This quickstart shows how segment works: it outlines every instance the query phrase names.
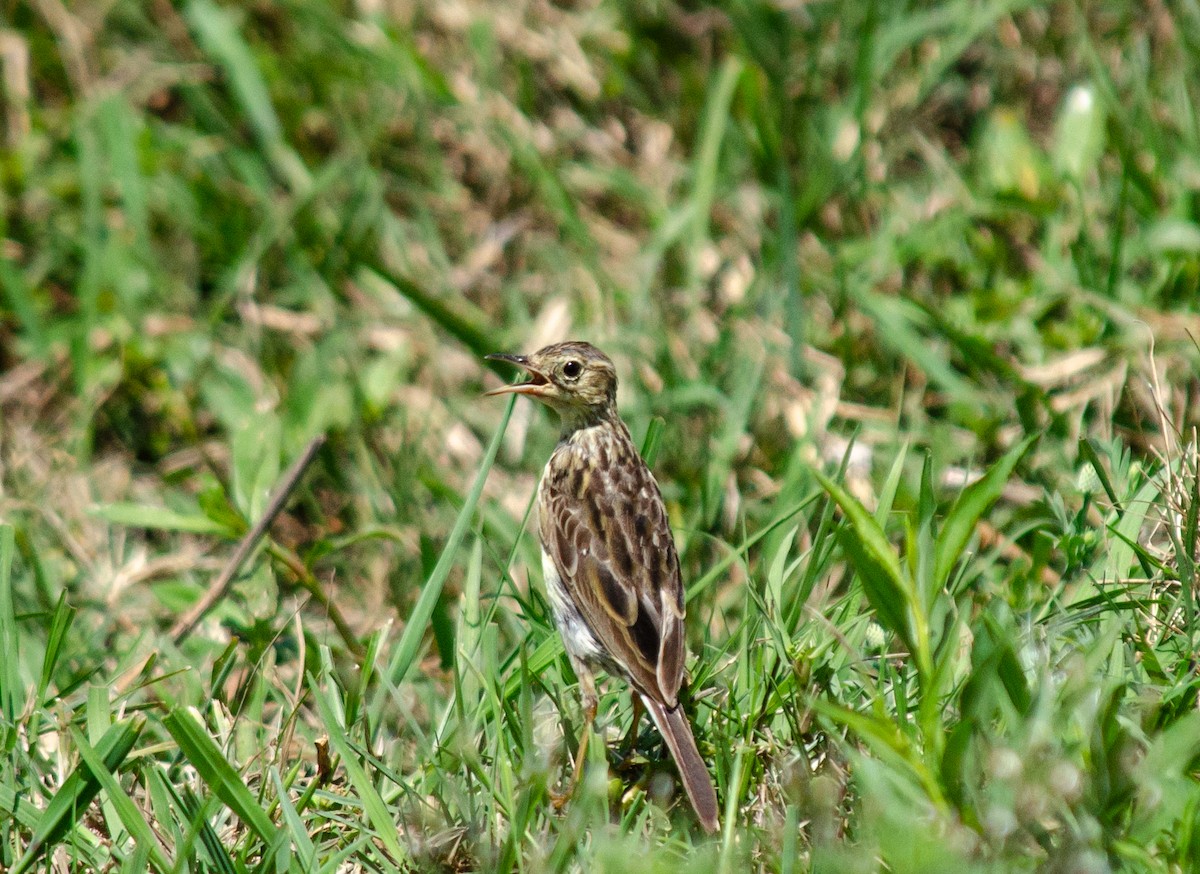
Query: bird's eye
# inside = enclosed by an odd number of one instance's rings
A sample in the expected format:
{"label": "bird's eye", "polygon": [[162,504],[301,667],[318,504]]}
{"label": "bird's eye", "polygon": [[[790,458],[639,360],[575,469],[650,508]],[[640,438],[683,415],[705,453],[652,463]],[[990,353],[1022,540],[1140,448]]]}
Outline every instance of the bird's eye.
{"label": "bird's eye", "polygon": [[573,380],[578,378],[582,371],[582,365],[579,361],[571,360],[563,364],[562,372],[565,377]]}

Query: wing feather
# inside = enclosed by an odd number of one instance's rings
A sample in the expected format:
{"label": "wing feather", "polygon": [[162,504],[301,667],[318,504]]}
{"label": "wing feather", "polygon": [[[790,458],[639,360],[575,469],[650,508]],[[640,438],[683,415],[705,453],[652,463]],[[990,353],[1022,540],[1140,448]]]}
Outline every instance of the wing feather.
{"label": "wing feather", "polygon": [[540,529],[543,547],[554,562],[563,584],[590,631],[615,665],[638,690],[674,707],[684,668],[684,606],[679,563],[661,495],[652,476],[625,435],[624,440],[608,441],[598,451],[566,442],[558,448],[542,485]]}

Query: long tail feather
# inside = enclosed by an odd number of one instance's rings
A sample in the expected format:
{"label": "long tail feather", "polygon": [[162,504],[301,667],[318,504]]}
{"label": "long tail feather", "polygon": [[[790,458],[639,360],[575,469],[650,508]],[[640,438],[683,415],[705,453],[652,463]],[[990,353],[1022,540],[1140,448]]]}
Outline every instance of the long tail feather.
{"label": "long tail feather", "polygon": [[681,708],[668,709],[662,703],[642,694],[642,699],[666,742],[676,764],[686,792],[701,823],[707,832],[714,833],[718,828],[718,804],[715,790],[706,766],[697,749],[689,723]]}

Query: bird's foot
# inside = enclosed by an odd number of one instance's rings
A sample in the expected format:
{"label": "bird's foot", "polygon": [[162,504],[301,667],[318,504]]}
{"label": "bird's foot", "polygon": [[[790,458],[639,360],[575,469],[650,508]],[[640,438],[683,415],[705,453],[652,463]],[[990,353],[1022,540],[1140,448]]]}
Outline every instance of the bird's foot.
{"label": "bird's foot", "polygon": [[549,798],[553,809],[557,812],[561,812],[570,800],[574,793],[574,785],[569,785],[565,791],[560,793],[553,790],[549,790]]}
{"label": "bird's foot", "polygon": [[549,795],[552,805],[556,811],[561,811],[574,794],[581,780],[589,742],[590,729],[595,713],[595,708],[593,704],[588,713],[588,721],[584,726],[582,736],[575,756],[572,776],[564,792],[559,793],[549,789]]}

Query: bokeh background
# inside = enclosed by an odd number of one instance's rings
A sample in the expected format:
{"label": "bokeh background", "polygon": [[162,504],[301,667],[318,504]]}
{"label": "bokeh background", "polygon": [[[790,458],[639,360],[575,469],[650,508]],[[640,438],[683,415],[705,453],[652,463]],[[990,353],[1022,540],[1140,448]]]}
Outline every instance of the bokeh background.
{"label": "bokeh background", "polygon": [[[1200,361],[1200,8],[1193,2],[802,2],[214,2],[3,2],[0,317],[0,674],[0,863],[88,869],[591,870],[627,866],[630,852],[665,870],[934,870],[938,867],[1177,870],[1200,851],[1195,599],[1197,366]],[[612,774],[594,743],[591,783],[561,816],[548,804],[581,724],[572,676],[548,623],[528,508],[557,425],[538,409],[480,398],[499,381],[482,356],[587,338],[618,361],[621,410],[662,484],[691,585],[692,711],[725,803],[726,832],[706,846],[677,805],[657,737],[645,725],[624,757],[615,739],[629,726],[629,699],[612,683],[602,709]],[[329,438],[226,598],[183,640],[169,629],[210,585],[294,458],[318,434]],[[67,780],[94,753],[117,769],[113,779]]]}

